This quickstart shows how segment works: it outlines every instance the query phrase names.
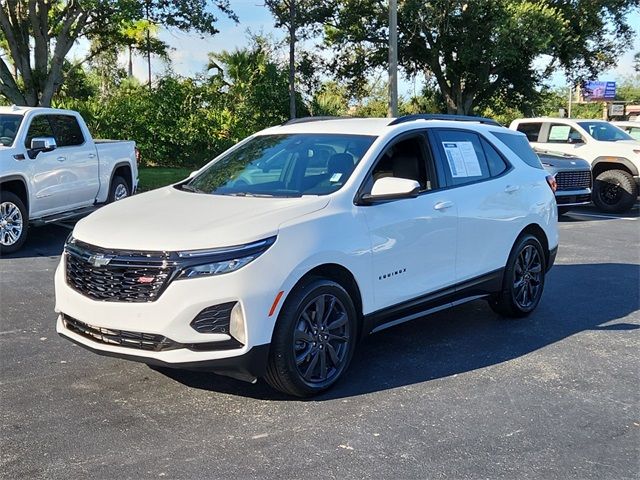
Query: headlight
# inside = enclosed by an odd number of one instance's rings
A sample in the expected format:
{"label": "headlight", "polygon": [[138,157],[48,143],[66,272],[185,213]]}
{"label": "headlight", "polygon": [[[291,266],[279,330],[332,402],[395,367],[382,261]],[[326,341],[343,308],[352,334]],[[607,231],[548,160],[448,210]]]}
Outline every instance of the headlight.
{"label": "headlight", "polygon": [[196,278],[206,276],[219,275],[235,271],[245,266],[257,258],[267,250],[275,242],[276,238],[275,236],[254,243],[232,247],[206,250],[201,250],[178,252],[179,262],[181,265],[181,271],[177,278],[178,279]]}

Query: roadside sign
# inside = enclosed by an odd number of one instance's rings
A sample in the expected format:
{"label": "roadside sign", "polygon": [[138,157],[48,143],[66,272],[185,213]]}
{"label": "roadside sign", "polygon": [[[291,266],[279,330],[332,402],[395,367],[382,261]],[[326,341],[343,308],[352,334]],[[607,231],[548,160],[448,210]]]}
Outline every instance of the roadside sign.
{"label": "roadside sign", "polygon": [[615,99],[616,93],[616,82],[593,81],[589,81],[582,85],[582,96],[584,101],[611,100]]}

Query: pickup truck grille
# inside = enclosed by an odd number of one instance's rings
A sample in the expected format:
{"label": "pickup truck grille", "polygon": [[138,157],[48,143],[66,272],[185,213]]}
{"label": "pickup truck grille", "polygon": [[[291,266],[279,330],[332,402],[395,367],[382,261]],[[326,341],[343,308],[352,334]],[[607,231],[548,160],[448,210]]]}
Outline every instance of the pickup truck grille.
{"label": "pickup truck grille", "polygon": [[564,171],[556,173],[557,191],[576,190],[591,188],[591,171]]}
{"label": "pickup truck grille", "polygon": [[169,254],[162,252],[135,252],[107,250],[77,241],[65,247],[66,273],[67,284],[80,293],[95,300],[115,302],[152,302],[158,298],[174,274],[176,269],[169,260]]}

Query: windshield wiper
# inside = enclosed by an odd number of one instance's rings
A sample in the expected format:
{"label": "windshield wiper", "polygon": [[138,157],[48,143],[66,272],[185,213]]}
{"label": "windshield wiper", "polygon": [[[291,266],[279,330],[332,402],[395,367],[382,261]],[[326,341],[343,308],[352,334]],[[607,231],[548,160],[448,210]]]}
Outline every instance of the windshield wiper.
{"label": "windshield wiper", "polygon": [[184,184],[180,186],[182,190],[194,193],[205,193],[205,192],[191,185],[187,184]]}
{"label": "windshield wiper", "polygon": [[268,194],[253,193],[247,192],[235,192],[226,194],[224,194],[229,196],[250,197],[263,197],[270,198],[268,197],[273,197],[276,195]]}

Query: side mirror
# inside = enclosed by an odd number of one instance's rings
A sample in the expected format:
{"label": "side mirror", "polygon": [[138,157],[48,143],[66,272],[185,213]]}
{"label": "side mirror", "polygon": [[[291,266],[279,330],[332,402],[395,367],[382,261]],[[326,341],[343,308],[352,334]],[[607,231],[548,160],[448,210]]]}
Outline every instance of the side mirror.
{"label": "side mirror", "polygon": [[568,143],[571,144],[581,144],[585,143],[582,137],[583,136],[577,135],[570,135],[568,139]]}
{"label": "side mirror", "polygon": [[55,139],[52,137],[34,137],[31,141],[30,149],[28,153],[30,158],[34,159],[40,152],[49,152],[55,150],[57,146]]}
{"label": "side mirror", "polygon": [[363,194],[360,199],[362,204],[366,205],[394,200],[413,198],[417,197],[419,192],[420,186],[417,181],[403,178],[389,177],[384,177],[375,181],[370,194]]}

